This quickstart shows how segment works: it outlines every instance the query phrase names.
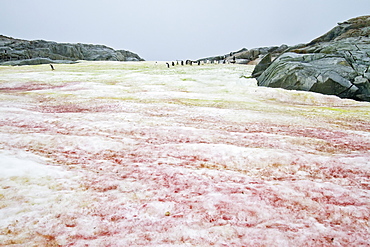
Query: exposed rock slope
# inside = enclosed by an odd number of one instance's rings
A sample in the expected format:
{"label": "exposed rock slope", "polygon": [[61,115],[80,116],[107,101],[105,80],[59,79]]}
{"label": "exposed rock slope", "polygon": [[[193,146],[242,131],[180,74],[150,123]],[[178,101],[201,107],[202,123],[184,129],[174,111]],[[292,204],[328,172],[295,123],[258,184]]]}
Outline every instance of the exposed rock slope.
{"label": "exposed rock slope", "polygon": [[300,45],[290,48],[285,52],[273,61],[271,61],[271,56],[266,56],[254,70],[253,76],[257,78],[259,86],[278,87],[286,89],[310,91],[352,99],[370,101],[370,16],[362,16],[340,23],[334,28],[327,33],[305,45]]}
{"label": "exposed rock slope", "polygon": [[289,49],[287,45],[284,44],[280,46],[263,47],[255,48],[249,50],[249,49],[244,48],[238,51],[223,55],[204,58],[199,59],[198,61],[207,61],[207,60],[212,62],[216,61],[221,62],[233,62],[233,61],[238,64],[246,64],[255,63],[259,61],[259,59],[267,54],[271,54],[273,56],[277,56],[279,55],[287,49]]}
{"label": "exposed rock slope", "polygon": [[37,40],[31,41],[12,38],[0,35],[0,65],[22,65],[33,64],[56,63],[72,63],[78,60],[101,61],[140,61],[144,60],[136,54],[129,51],[121,50],[115,50],[109,47],[102,45],[83,44],[79,43],[75,44],[51,42],[52,41]]}

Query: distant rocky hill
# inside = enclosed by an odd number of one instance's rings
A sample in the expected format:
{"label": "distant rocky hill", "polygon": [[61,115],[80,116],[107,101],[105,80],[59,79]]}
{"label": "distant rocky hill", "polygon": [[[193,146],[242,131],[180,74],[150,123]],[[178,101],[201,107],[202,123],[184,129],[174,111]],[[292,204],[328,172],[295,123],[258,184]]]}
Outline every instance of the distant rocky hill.
{"label": "distant rocky hill", "polygon": [[24,65],[52,63],[74,63],[78,60],[99,61],[143,61],[143,59],[133,52],[122,50],[115,50],[109,47],[102,45],[83,44],[79,43],[75,44],[65,43],[59,43],[50,41],[38,40],[29,41],[27,40],[16,39],[0,35],[0,65]]}
{"label": "distant rocky hill", "polygon": [[253,72],[252,76],[256,78],[259,86],[276,87],[293,90],[300,90],[316,92],[331,95],[335,95],[344,98],[349,98],[357,100],[370,101],[370,16],[362,16],[340,23],[330,31],[306,44],[290,47],[275,59],[272,58],[274,54],[267,54],[256,67]]}
{"label": "distant rocky hill", "polygon": [[280,46],[263,47],[255,48],[249,50],[249,49],[244,48],[240,50],[235,52],[231,52],[228,54],[210,57],[198,59],[197,61],[201,61],[206,62],[206,61],[223,63],[224,62],[233,62],[239,64],[255,64],[259,62],[261,57],[268,54],[272,54],[274,56],[278,56],[290,47],[284,44]]}

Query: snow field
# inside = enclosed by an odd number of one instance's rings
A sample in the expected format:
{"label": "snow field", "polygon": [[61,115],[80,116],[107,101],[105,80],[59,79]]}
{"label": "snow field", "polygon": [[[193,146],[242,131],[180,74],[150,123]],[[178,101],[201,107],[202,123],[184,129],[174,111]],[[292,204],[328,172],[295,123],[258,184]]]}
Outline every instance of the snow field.
{"label": "snow field", "polygon": [[252,72],[253,66],[229,65],[180,66],[167,69],[164,64],[104,62],[83,62],[75,65],[57,65],[55,71],[49,71],[48,65],[0,68],[0,168],[0,245],[39,246],[211,246],[366,246],[369,236],[370,197],[369,192],[370,104],[311,93],[257,87],[254,79],[245,79]]}

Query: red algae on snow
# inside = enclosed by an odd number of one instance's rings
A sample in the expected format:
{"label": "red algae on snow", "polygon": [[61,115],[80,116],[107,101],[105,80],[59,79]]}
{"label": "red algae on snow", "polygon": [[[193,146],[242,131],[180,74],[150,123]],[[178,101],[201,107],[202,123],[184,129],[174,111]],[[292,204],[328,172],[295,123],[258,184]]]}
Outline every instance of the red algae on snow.
{"label": "red algae on snow", "polygon": [[14,68],[3,67],[0,83],[0,223],[0,245],[31,246],[297,246],[367,246],[369,237],[370,193],[370,104],[311,93],[256,87],[254,80],[243,77],[252,71],[252,66],[228,65],[214,65],[174,67],[172,71],[153,63],[86,62],[79,64],[58,66],[58,71],[42,72],[42,65]]}

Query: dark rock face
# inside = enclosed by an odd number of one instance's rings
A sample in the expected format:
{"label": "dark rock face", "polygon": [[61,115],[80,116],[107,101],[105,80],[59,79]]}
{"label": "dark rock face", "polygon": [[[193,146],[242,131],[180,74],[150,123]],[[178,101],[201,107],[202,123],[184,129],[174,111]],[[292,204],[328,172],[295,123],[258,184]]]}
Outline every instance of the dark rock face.
{"label": "dark rock face", "polygon": [[0,65],[23,65],[32,64],[55,63],[72,63],[78,60],[101,61],[144,61],[136,54],[128,51],[120,50],[115,50],[106,46],[100,45],[82,44],[80,43],[76,44],[49,42],[51,41],[38,40],[31,41],[16,39],[0,35]]}
{"label": "dark rock face", "polygon": [[257,78],[258,86],[278,87],[286,89],[309,91],[338,96],[344,98],[349,98],[359,100],[370,101],[370,16],[364,16],[362,17],[354,18],[338,25],[327,33],[305,45],[291,47],[273,61],[267,55],[256,67],[252,75]]}

